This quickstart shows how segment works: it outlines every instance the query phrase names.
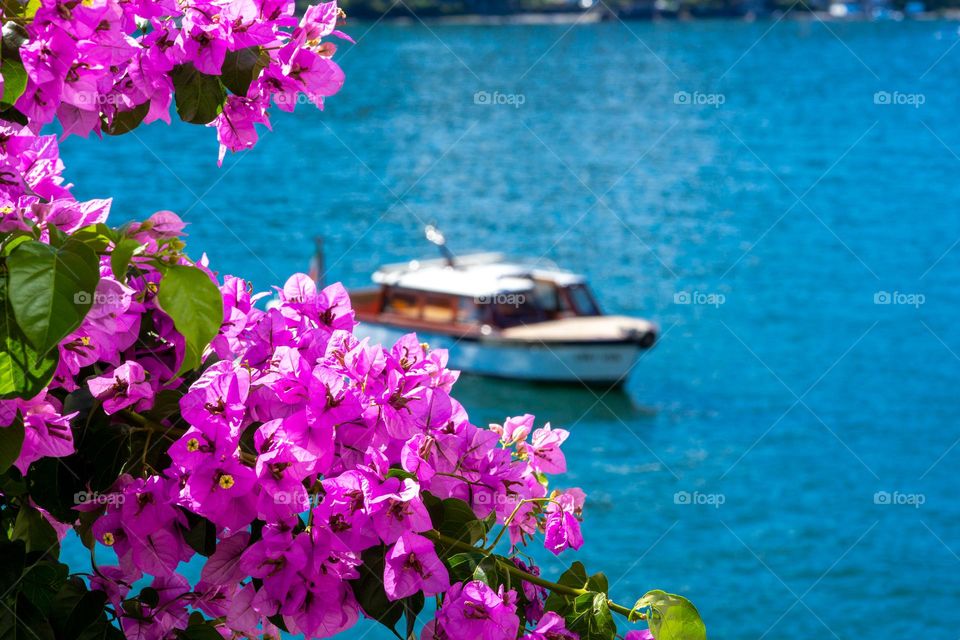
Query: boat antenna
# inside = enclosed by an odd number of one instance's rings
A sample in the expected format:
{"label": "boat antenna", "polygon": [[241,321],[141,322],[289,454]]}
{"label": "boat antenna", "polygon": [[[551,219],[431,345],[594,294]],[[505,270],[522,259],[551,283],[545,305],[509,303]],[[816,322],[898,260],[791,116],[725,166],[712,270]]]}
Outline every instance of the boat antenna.
{"label": "boat antenna", "polygon": [[427,240],[438,247],[448,266],[455,267],[455,256],[446,245],[445,235],[434,225],[427,225],[425,228],[425,235]]}

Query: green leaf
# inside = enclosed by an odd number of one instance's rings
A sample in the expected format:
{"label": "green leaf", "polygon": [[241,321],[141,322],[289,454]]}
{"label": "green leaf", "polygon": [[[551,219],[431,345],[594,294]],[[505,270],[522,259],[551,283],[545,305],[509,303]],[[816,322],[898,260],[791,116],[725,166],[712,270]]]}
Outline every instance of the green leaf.
{"label": "green leaf", "polygon": [[138,598],[143,605],[154,609],[159,603],[159,594],[157,590],[152,587],[144,587],[140,592]]}
{"label": "green leaf", "polygon": [[0,276],[0,398],[5,399],[16,397],[26,399],[33,398],[51,381],[59,361],[59,350],[53,350],[46,355],[39,353],[30,343],[17,324],[7,296],[8,283],[5,277]]}
{"label": "green leaf", "polygon": [[22,592],[10,609],[6,606],[0,607],[0,637],[4,640],[55,640],[55,635],[49,620],[49,616],[30,601]]}
{"label": "green leaf", "polygon": [[[153,406],[147,411],[141,414],[157,422],[160,422],[176,414],[180,411],[180,400],[184,394],[183,391],[174,389],[163,389],[157,393],[154,399]],[[248,430],[245,434],[252,430]]]}
{"label": "green leaf", "polygon": [[195,267],[184,265],[165,265],[157,299],[161,309],[171,317],[178,332],[184,337],[186,342],[184,360],[178,375],[186,371],[197,368],[201,364],[203,351],[218,332],[222,322],[223,307],[220,291],[207,274]]}
{"label": "green leaf", "polygon": [[8,297],[18,325],[39,353],[46,354],[79,325],[92,305],[92,299],[99,281],[99,266],[96,253],[82,242],[70,239],[60,249],[37,241],[25,242],[16,248],[7,259],[9,275]]}
{"label": "green leaf", "polygon": [[262,70],[266,67],[269,57],[258,47],[254,46],[234,51],[228,51],[225,56],[221,74],[221,81],[233,94],[245,97],[252,82],[258,78]]}
{"label": "green leaf", "polygon": [[5,256],[9,255],[16,247],[25,242],[33,239],[34,237],[31,233],[25,232],[20,232],[20,233],[9,239],[3,244],[2,255]]}
{"label": "green leaf", "polygon": [[131,238],[123,238],[117,242],[111,253],[111,268],[115,278],[120,282],[125,282],[127,269],[133,256],[142,246],[139,242]]}
{"label": "green leaf", "polygon": [[406,479],[412,479],[417,480],[416,475],[409,472],[401,468],[391,468],[386,475],[385,479],[395,478]]}
{"label": "green leaf", "polygon": [[68,575],[68,567],[64,564],[49,562],[41,562],[33,565],[25,572],[18,586],[20,593],[26,597],[36,608],[44,614],[48,613],[56,595],[64,584]]}
{"label": "green leaf", "polygon": [[56,532],[51,525],[38,510],[25,504],[20,508],[10,537],[14,540],[23,540],[26,545],[27,553],[36,552],[45,553],[56,547],[59,541]]}
{"label": "green leaf", "polygon": [[588,592],[575,598],[571,611],[565,616],[568,629],[578,634],[581,640],[613,640],[616,635],[616,627],[610,611],[606,595],[602,593]]}
{"label": "green leaf", "polygon": [[446,563],[451,583],[459,582],[463,582],[471,580],[477,568],[486,556],[479,552],[463,552],[454,554],[446,558]]}
{"label": "green leaf", "polygon": [[131,110],[119,112],[114,115],[112,120],[108,123],[103,119],[103,125],[102,129],[109,135],[117,136],[125,134],[137,128],[145,118],[150,108],[150,100],[135,107]]}
{"label": "green leaf", "polygon": [[652,590],[638,600],[634,609],[649,609],[648,616],[648,624],[651,632],[656,640],[706,640],[706,631],[705,626],[695,606],[684,597],[659,590]]}
{"label": "green leaf", "polygon": [[110,227],[103,223],[97,223],[81,228],[70,235],[75,240],[82,242],[97,252],[105,251],[109,245],[117,241],[117,234]]}
{"label": "green leaf", "polygon": [[[474,545],[488,533],[485,523],[477,518],[469,505],[462,500],[451,498],[440,500],[426,493],[424,499],[434,528],[444,535],[464,543]],[[439,556],[448,555],[450,550],[445,548],[441,543],[437,543]]]}
{"label": "green leaf", "polygon": [[0,428],[0,474],[6,473],[19,456],[24,438],[25,433],[22,419],[18,411],[11,425],[5,428]]}
{"label": "green leaf", "polygon": [[94,410],[92,417],[84,430],[82,439],[78,441],[76,457],[84,462],[90,474],[82,475],[88,482],[91,490],[97,492],[105,492],[113,485],[131,456],[131,444],[130,431],[120,425],[115,424],[100,411]]}
{"label": "green leaf", "polygon": [[[73,509],[78,503],[78,493],[86,493],[86,487],[80,477],[89,477],[85,469],[80,469],[81,462],[76,454],[63,458],[44,457],[31,464],[26,475],[28,489],[31,499],[60,522],[71,523],[77,519],[79,513]],[[77,469],[71,468],[76,465]]]}
{"label": "green leaf", "polygon": [[226,92],[218,77],[208,75],[198,71],[192,63],[174,67],[172,75],[175,91],[175,102],[178,115],[183,121],[195,124],[207,124],[213,120],[221,113],[223,105],[226,99]]}
{"label": "green leaf", "polygon": [[107,623],[104,607],[108,597],[103,591],[89,591],[81,578],[71,577],[67,581],[57,595],[51,609],[50,616],[58,638],[62,638],[66,640],[75,640],[86,631],[92,631],[97,627]]}
{"label": "green leaf", "polygon": [[2,99],[0,98],[1,105],[12,106],[23,93],[26,87],[27,81],[27,74],[22,63],[17,59],[9,57],[3,59],[0,65],[0,74],[2,74],[4,82]]}
{"label": "green leaf", "polygon": [[608,581],[605,575],[601,572],[593,575],[588,578],[585,588],[591,591],[607,594],[609,589],[608,585]]}
{"label": "green leaf", "polygon": [[500,585],[509,581],[509,574],[504,571],[502,576],[498,565],[497,557],[491,556],[483,558],[477,565],[474,570],[472,577],[473,580],[478,580],[486,584],[496,590]]}
{"label": "green leaf", "polygon": [[366,550],[362,553],[362,564],[358,569],[360,577],[349,582],[358,603],[367,616],[376,620],[385,626],[400,638],[395,629],[404,612],[404,605],[400,602],[390,601],[386,594],[383,582],[384,560],[386,548],[383,544]]}
{"label": "green leaf", "polygon": [[[573,563],[569,569],[563,573],[558,581],[559,584],[578,589],[582,589],[586,588],[588,581],[585,566],[578,561]],[[548,597],[545,603],[545,610],[552,611],[564,616],[572,608],[574,597],[563,595],[556,592],[551,592]]]}
{"label": "green leaf", "polygon": [[192,549],[201,555],[208,557],[212,555],[216,548],[216,526],[207,519],[188,512],[187,513],[188,521],[190,524],[190,529],[184,534],[184,539]]}
{"label": "green leaf", "polygon": [[183,640],[223,640],[223,636],[210,624],[205,622],[201,624],[191,624],[184,630],[181,631],[176,635]]}

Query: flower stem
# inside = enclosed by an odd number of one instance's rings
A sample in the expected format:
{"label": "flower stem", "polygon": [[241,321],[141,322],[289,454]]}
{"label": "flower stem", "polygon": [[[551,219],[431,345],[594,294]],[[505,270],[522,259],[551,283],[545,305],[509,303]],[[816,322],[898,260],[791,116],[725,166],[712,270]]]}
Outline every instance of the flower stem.
{"label": "flower stem", "polygon": [[[575,597],[589,593],[586,589],[578,588],[553,582],[528,572],[524,571],[512,563],[503,561],[499,558],[494,557],[498,564],[514,576],[523,580],[561,594]],[[490,558],[491,552],[474,546],[442,534],[434,529],[421,534],[428,538],[463,551],[477,552]],[[607,602],[610,609],[630,619],[643,618],[643,615],[626,607],[616,604],[608,598]]]}

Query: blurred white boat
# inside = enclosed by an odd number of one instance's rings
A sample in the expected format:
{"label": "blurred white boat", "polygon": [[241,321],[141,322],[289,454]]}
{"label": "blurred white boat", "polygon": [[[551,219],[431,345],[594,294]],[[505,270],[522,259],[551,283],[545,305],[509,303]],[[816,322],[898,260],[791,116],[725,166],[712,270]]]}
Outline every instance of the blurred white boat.
{"label": "blurred white boat", "polygon": [[443,250],[446,257],[383,266],[371,276],[375,286],[349,291],[359,324],[355,333],[388,346],[411,331],[432,348],[448,349],[450,367],[475,374],[524,380],[612,385],[623,384],[642,351],[651,348],[657,340],[658,327],[648,320],[602,313],[583,276],[551,265],[507,260],[502,254],[486,253],[454,257],[444,246],[442,234],[428,227],[428,237]]}

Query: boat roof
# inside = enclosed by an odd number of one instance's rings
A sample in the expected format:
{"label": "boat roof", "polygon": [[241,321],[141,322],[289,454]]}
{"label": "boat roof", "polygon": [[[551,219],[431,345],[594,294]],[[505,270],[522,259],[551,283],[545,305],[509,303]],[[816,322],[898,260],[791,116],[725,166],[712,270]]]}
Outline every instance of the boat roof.
{"label": "boat roof", "polygon": [[404,263],[385,265],[372,274],[374,283],[406,288],[475,298],[500,294],[525,292],[534,288],[533,278],[550,280],[561,286],[585,283],[585,277],[542,262],[530,263],[509,260],[501,253],[483,253],[457,256],[455,266],[451,266],[443,259],[415,260]]}

